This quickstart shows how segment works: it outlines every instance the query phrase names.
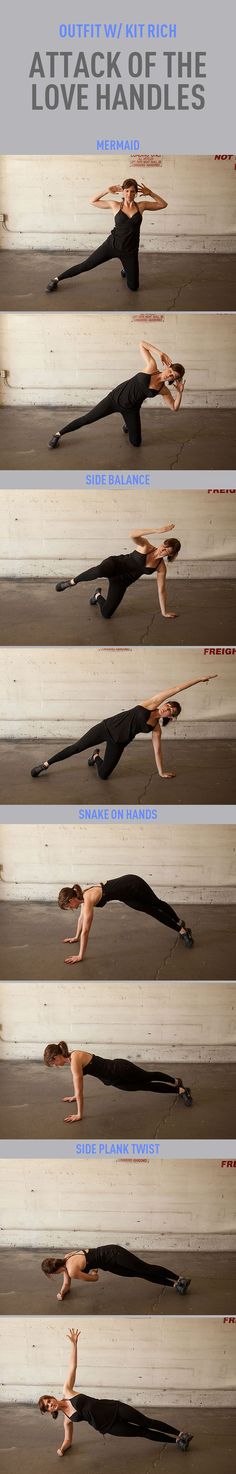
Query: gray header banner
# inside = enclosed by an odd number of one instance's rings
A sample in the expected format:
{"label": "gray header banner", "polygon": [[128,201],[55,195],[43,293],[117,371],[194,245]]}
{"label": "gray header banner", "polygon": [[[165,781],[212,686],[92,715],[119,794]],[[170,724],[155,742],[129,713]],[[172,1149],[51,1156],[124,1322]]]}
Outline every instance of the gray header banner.
{"label": "gray header banner", "polygon": [[0,1159],[31,1158],[59,1159],[64,1158],[92,1163],[95,1157],[101,1159],[104,1163],[114,1159],[121,1167],[125,1160],[132,1160],[138,1165],[148,1159],[186,1160],[220,1160],[227,1170],[236,1166],[236,1141],[232,1139],[207,1140],[197,1139],[195,1141],[167,1139],[161,1141],[133,1140],[124,1141],[106,1139],[102,1140],[67,1141],[55,1139],[21,1139],[17,1141],[9,1140],[0,1142]]}
{"label": "gray header banner", "polygon": [[76,18],[76,8],[72,12],[58,0],[41,0],[40,8],[33,0],[22,0],[21,6],[4,6],[0,101],[1,153],[95,153],[98,149],[132,153],[225,153],[233,149],[234,129],[236,14],[230,0],[221,8],[212,0],[198,0],[166,0],[160,7],[156,19],[156,7],[135,6],[132,0],[127,10],[122,2],[110,19],[109,8],[103,10],[99,22],[95,0]]}

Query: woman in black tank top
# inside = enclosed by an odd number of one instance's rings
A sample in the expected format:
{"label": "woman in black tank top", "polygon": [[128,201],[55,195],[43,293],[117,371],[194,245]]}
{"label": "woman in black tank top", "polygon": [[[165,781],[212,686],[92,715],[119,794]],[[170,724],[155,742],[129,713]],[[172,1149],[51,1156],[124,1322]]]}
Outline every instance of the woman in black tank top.
{"label": "woman in black tank top", "polygon": [[89,1075],[98,1080],[107,1087],[111,1086],[124,1091],[132,1092],[143,1091],[158,1094],[166,1093],[177,1096],[183,1100],[185,1106],[189,1107],[193,1103],[190,1088],[184,1085],[181,1077],[175,1077],[152,1068],[148,1071],[137,1065],[123,1058],[108,1059],[89,1053],[85,1050],[69,1050],[64,1040],[57,1044],[48,1044],[44,1051],[44,1063],[49,1067],[59,1068],[69,1064],[71,1068],[74,1090],[74,1096],[63,1097],[64,1101],[72,1102],[76,1101],[77,1111],[63,1118],[68,1124],[83,1120],[83,1084],[84,1076]]}
{"label": "woman in black tank top", "polygon": [[97,745],[92,756],[88,761],[88,766],[96,768],[100,780],[107,780],[118,764],[125,748],[140,734],[148,734],[151,730],[156,766],[160,777],[164,779],[172,778],[176,775],[164,770],[161,740],[161,719],[165,725],[179,716],[181,709],[179,702],[170,700],[180,692],[216,677],[207,676],[179,684],[160,692],[132,708],[106,718],[91,728],[82,738],[66,747],[32,769],[31,774],[34,778],[47,771],[50,766],[85,751],[95,743],[106,742],[104,759],[101,758]]}
{"label": "woman in black tank top", "polygon": [[[165,353],[142,340],[139,345],[141,353],[145,363],[145,370],[120,383],[101,400],[98,405],[83,415],[68,423],[53,435],[49,442],[49,447],[53,449],[57,448],[62,436],[108,417],[115,413],[120,413],[124,421],[123,431],[128,434],[130,443],[136,447],[140,447],[142,440],[140,410],[145,399],[154,398],[161,395],[167,408],[176,412],[180,409],[185,385],[183,364],[173,363],[171,358]],[[158,354],[162,369],[158,370],[154,352]],[[170,383],[175,390],[173,398],[168,386]]]}
{"label": "woman in black tank top", "polygon": [[[72,267],[50,280],[46,289],[48,293],[57,290],[60,281],[79,276],[117,257],[122,263],[122,277],[126,280],[127,286],[133,292],[137,291],[139,286],[139,247],[140,231],[144,212],[161,210],[167,207],[167,202],[161,197],[142,183],[138,186],[137,181],[130,179],[126,179],[121,187],[113,186],[91,199],[91,204],[98,208],[106,211],[111,210],[114,221],[114,227],[107,239],[80,264]],[[113,199],[122,189],[122,198],[120,202]],[[138,203],[135,202],[138,195]]]}
{"label": "woman in black tank top", "polygon": [[71,965],[83,962],[87,948],[89,934],[94,918],[95,909],[101,909],[111,902],[118,902],[134,911],[147,915],[178,933],[187,947],[192,947],[193,941],[191,929],[186,927],[185,922],[179,918],[173,907],[158,897],[147,882],[137,874],[126,874],[88,887],[83,891],[81,885],[63,886],[58,895],[58,904],[61,910],[74,910],[79,908],[80,913],[75,936],[63,938],[65,942],[72,943],[80,938],[80,948],[79,953],[64,959],[66,963]]}
{"label": "woman in black tank top", "polygon": [[[89,1284],[98,1282],[101,1274],[107,1273],[124,1278],[141,1279],[150,1283],[163,1286],[178,1293],[181,1297],[186,1293],[191,1283],[190,1279],[160,1265],[148,1263],[119,1244],[111,1243],[90,1248],[69,1251],[64,1258],[51,1256],[44,1259],[41,1264],[42,1271],[48,1279],[53,1279],[57,1276],[63,1275],[61,1290],[57,1294],[57,1300],[62,1301],[70,1292],[72,1283],[76,1284],[80,1281]],[[62,1045],[56,1047],[61,1049]]]}
{"label": "woman in black tank top", "polygon": [[60,1400],[49,1394],[43,1394],[39,1399],[38,1404],[41,1414],[50,1413],[56,1420],[60,1411],[64,1416],[64,1440],[57,1452],[63,1456],[71,1446],[73,1435],[73,1423],[87,1422],[96,1431],[104,1436],[108,1433],[117,1436],[146,1438],[150,1441],[174,1444],[184,1451],[188,1448],[191,1439],[191,1435],[159,1420],[150,1415],[145,1415],[134,1407],[118,1400],[99,1398],[74,1391],[77,1371],[77,1347],[80,1331],[70,1329],[67,1334],[71,1344],[69,1371],[63,1389],[63,1396]]}
{"label": "woman in black tank top", "polygon": [[[143,574],[150,575],[156,573],[158,596],[161,613],[164,618],[176,618],[175,613],[168,611],[166,593],[166,563],[173,562],[178,555],[181,545],[177,538],[168,537],[157,548],[150,542],[145,531],[141,529],[130,535],[137,548],[132,552],[125,554],[115,555],[105,558],[98,564],[73,577],[68,578],[57,583],[56,590],[60,592],[68,588],[84,582],[89,582],[100,577],[108,579],[108,592],[105,598],[99,585],[90,599],[90,605],[99,608],[103,619],[110,619],[122,601],[128,587],[137,582]],[[148,530],[158,532],[167,532],[172,530],[175,524],[170,523],[158,528]]]}

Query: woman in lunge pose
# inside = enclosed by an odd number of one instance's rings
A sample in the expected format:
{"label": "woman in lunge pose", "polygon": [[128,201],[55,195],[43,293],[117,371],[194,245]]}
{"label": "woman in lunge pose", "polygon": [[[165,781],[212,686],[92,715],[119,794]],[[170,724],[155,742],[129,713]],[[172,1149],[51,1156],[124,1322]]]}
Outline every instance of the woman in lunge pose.
{"label": "woman in lunge pose", "polygon": [[71,1448],[73,1436],[73,1423],[87,1422],[96,1431],[103,1435],[109,1434],[124,1437],[142,1437],[154,1442],[175,1445],[184,1451],[188,1449],[192,1436],[187,1432],[178,1430],[150,1416],[145,1415],[132,1406],[117,1400],[98,1398],[81,1393],[74,1393],[77,1368],[77,1343],[80,1332],[71,1328],[68,1332],[68,1337],[72,1345],[68,1375],[64,1384],[62,1397],[58,1399],[49,1393],[40,1396],[38,1405],[42,1414],[49,1413],[56,1420],[60,1411],[64,1418],[64,1439],[57,1452],[61,1457]]}
{"label": "woman in lunge pose", "polygon": [[132,1092],[142,1091],[161,1094],[166,1093],[179,1096],[187,1107],[191,1106],[192,1098],[190,1088],[184,1085],[180,1077],[175,1078],[169,1075],[151,1068],[150,1072],[125,1059],[116,1058],[112,1060],[98,1056],[84,1050],[69,1050],[65,1041],[61,1041],[57,1044],[48,1044],[44,1051],[44,1063],[49,1067],[61,1068],[66,1065],[70,1065],[75,1095],[62,1098],[66,1102],[76,1102],[76,1112],[65,1117],[65,1121],[69,1123],[83,1120],[83,1077],[89,1075],[99,1080],[106,1086],[112,1086],[121,1090]]}
{"label": "woman in lunge pose", "polygon": [[[99,266],[117,258],[122,264],[121,274],[131,291],[136,292],[139,287],[139,247],[142,218],[145,211],[157,211],[167,207],[167,202],[160,196],[142,183],[138,185],[136,180],[128,177],[121,186],[114,185],[92,198],[90,203],[101,210],[111,211],[114,219],[114,227],[105,241],[80,264],[71,267],[49,281],[46,291],[50,293],[57,290],[59,283],[90,271]],[[117,201],[114,197],[121,193],[121,199]]]}
{"label": "woman in lunge pose", "polygon": [[104,908],[109,902],[116,901],[140,913],[148,915],[179,934],[185,945],[190,948],[194,945],[191,929],[186,927],[185,922],[179,918],[173,908],[164,901],[157,897],[151,887],[139,876],[135,874],[127,874],[107,881],[89,886],[84,892],[79,884],[64,887],[59,891],[58,904],[62,910],[72,910],[80,908],[80,913],[75,936],[63,938],[71,944],[80,938],[80,946],[79,953],[65,958],[65,962],[71,965],[83,962],[87,948],[89,934],[94,918],[95,909]]}
{"label": "woman in lunge pose", "polygon": [[142,1279],[152,1283],[161,1285],[182,1295],[186,1293],[191,1283],[191,1280],[159,1265],[149,1264],[139,1257],[118,1244],[107,1244],[93,1248],[81,1249],[67,1253],[64,1257],[48,1257],[43,1259],[41,1267],[47,1278],[52,1279],[59,1274],[63,1276],[62,1285],[57,1295],[57,1300],[62,1301],[70,1293],[72,1280],[88,1283],[97,1283],[101,1272],[108,1272],[120,1277]]}
{"label": "woman in lunge pose", "polygon": [[[144,370],[137,373],[127,380],[118,385],[91,410],[67,424],[54,434],[49,441],[49,447],[54,449],[58,446],[62,436],[108,417],[116,413],[120,413],[124,421],[123,431],[128,434],[130,443],[136,447],[140,447],[142,440],[140,410],[145,399],[153,399],[160,394],[166,407],[175,413],[180,410],[185,384],[184,375],[185,371],[183,365],[179,363],[173,363],[171,358],[160,350],[147,342],[141,341],[139,347],[146,366]],[[158,355],[161,362],[162,368],[158,370],[154,352]],[[170,391],[169,385],[176,388],[173,396]]]}
{"label": "woman in lunge pose", "polygon": [[175,774],[165,770],[163,760],[161,740],[161,720],[166,726],[178,716],[181,710],[180,702],[171,700],[176,694],[214,678],[214,676],[206,676],[179,684],[160,692],[127,711],[122,711],[105,719],[93,727],[78,741],[64,748],[32,769],[31,774],[34,778],[47,771],[50,766],[85,751],[95,743],[106,742],[105,757],[101,758],[99,748],[96,744],[92,757],[88,759],[88,766],[95,768],[100,779],[107,780],[117,766],[124,751],[138,734],[148,734],[151,730],[156,765],[160,777],[164,779],[174,778]]}
{"label": "woman in lunge pose", "polygon": [[57,582],[56,589],[59,592],[83,582],[90,582],[101,577],[108,579],[108,591],[105,599],[99,585],[90,599],[90,606],[98,606],[104,619],[110,619],[123,599],[127,588],[138,581],[143,574],[151,575],[156,572],[156,578],[159,602],[161,613],[164,618],[172,619],[176,617],[175,613],[167,611],[166,582],[167,571],[166,563],[172,563],[178,555],[181,545],[177,538],[168,537],[157,547],[150,542],[146,532],[170,532],[176,524],[170,523],[158,528],[134,531],[130,536],[135,544],[135,550],[128,554],[112,555],[104,559],[98,564],[73,577]]}

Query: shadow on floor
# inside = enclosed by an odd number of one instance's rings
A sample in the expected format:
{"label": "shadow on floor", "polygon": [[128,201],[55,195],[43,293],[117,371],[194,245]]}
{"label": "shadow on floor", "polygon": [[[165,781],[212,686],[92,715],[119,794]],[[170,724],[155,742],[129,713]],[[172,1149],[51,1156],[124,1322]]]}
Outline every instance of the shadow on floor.
{"label": "shadow on floor", "polygon": [[[229,563],[229,579],[178,579],[168,586],[168,608],[178,614],[175,620],[166,620],[161,617],[154,588],[150,586],[151,580],[143,579],[138,586],[128,589],[121,606],[110,621],[103,620],[98,609],[91,608],[89,600],[96,584],[65,591],[65,595],[58,597],[55,588],[57,579],[0,579],[0,607],[1,643],[5,645],[34,645],[79,646],[148,645],[168,646],[195,645],[210,646],[230,644],[235,610],[236,582],[230,575]],[[65,573],[62,567],[58,572],[58,580]],[[107,591],[107,584],[102,580],[103,593]]]}
{"label": "shadow on floor", "polygon": [[139,1279],[121,1278],[108,1272],[100,1274],[97,1283],[72,1282],[70,1293],[62,1303],[57,1301],[57,1292],[61,1284],[60,1276],[53,1281],[47,1280],[41,1269],[41,1260],[54,1251],[63,1258],[64,1248],[57,1249],[57,1234],[55,1225],[55,1243],[52,1251],[47,1244],[39,1249],[4,1248],[0,1252],[0,1312],[5,1315],[41,1315],[70,1317],[75,1314],[106,1314],[143,1315],[158,1314],[187,1316],[196,1315],[230,1315],[235,1304],[236,1274],[236,1253],[216,1252],[214,1241],[212,1246],[213,1252],[188,1252],[177,1249],[167,1253],[164,1246],[155,1252],[139,1251],[126,1241],[126,1247],[144,1259],[150,1265],[159,1265],[191,1279],[191,1286],[184,1297],[165,1287]]}
{"label": "shadow on floor", "polygon": [[[81,1474],[127,1474],[127,1457],[129,1474],[155,1474],[159,1467],[164,1468],[164,1474],[173,1474],[173,1468],[182,1468],[184,1457],[179,1450],[162,1444],[152,1444],[145,1440],[116,1438],[109,1435],[104,1438],[87,1425],[75,1425],[73,1447],[70,1453],[70,1467],[81,1470]],[[141,1410],[176,1427],[188,1429],[194,1436],[188,1452],[188,1474],[233,1474],[236,1455],[236,1419],[234,1410],[222,1408],[196,1408],[146,1404]],[[1,1407],[1,1439],[2,1443],[1,1474],[42,1474],[42,1467],[46,1474],[51,1474],[51,1470],[57,1467],[57,1449],[62,1440],[63,1433],[61,1416],[56,1425],[50,1417],[41,1417],[38,1408],[23,1404],[17,1405],[9,1404]],[[38,1397],[38,1390],[35,1395],[35,1405]]]}
{"label": "shadow on floor", "polygon": [[201,905],[188,904],[185,908],[185,921],[192,929],[195,944],[191,950],[186,949],[178,935],[150,917],[136,914],[121,904],[102,910],[96,915],[89,939],[88,949],[82,965],[66,966],[64,959],[71,950],[62,940],[68,933],[65,928],[65,916],[55,903],[1,901],[1,936],[0,977],[5,980],[66,980],[67,975],[73,981],[130,980],[166,981],[175,979],[180,981],[235,980],[235,906],[227,904]]}
{"label": "shadow on floor", "polygon": [[[49,449],[48,443],[50,438],[67,423],[84,414],[84,406],[54,406],[49,409],[45,406],[7,407],[0,408],[1,448],[0,469],[35,471],[45,469],[56,471],[84,469],[120,469],[124,471],[168,469],[204,470],[216,468],[234,469],[236,450],[235,411],[229,408],[182,409],[179,415],[171,415],[161,408],[144,409],[142,416],[142,445],[135,449],[125,436],[125,449],[121,414],[116,414],[107,420],[83,428],[64,437],[55,451]],[[124,468],[124,453],[126,464]]]}

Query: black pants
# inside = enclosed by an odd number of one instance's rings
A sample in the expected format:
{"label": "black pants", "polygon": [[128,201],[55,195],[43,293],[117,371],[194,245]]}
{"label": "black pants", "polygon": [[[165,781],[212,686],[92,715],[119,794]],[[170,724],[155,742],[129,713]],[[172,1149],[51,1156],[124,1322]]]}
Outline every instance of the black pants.
{"label": "black pants", "polygon": [[178,1281],[178,1274],[173,1272],[158,1265],[148,1264],[142,1259],[119,1245],[106,1245],[104,1249],[99,1251],[99,1261],[98,1265],[103,1271],[107,1271],[125,1277],[131,1277],[140,1278],[153,1283],[172,1286]]}
{"label": "black pants", "polygon": [[95,423],[115,413],[121,414],[126,426],[130,443],[136,447],[140,446],[142,438],[140,412],[138,406],[134,406],[126,409],[124,408],[120,409],[119,405],[115,403],[114,395],[114,391],[108,394],[95,407],[83,415],[77,418],[60,429],[60,437],[90,424]]}
{"label": "black pants", "polygon": [[65,280],[75,276],[88,272],[112,259],[119,259],[121,262],[126,275],[127,286],[133,292],[137,291],[139,287],[139,267],[138,252],[130,253],[122,252],[121,256],[116,250],[112,242],[111,235],[105,241],[80,264],[76,265],[61,273],[58,278],[59,281]]}
{"label": "black pants", "polygon": [[175,1078],[170,1075],[155,1069],[151,1069],[150,1072],[130,1061],[120,1058],[116,1058],[110,1062],[110,1078],[107,1069],[103,1077],[105,1085],[112,1085],[116,1088],[131,1092],[136,1091],[142,1091],[154,1093],[169,1093],[178,1095],[179,1091]]}
{"label": "black pants", "polygon": [[109,1430],[112,1435],[128,1437],[134,1436],[146,1438],[151,1441],[167,1443],[175,1443],[179,1435],[179,1431],[168,1424],[164,1423],[129,1406],[119,1401],[117,1415],[111,1429]]}
{"label": "black pants", "polygon": [[99,755],[96,759],[96,768],[99,776],[102,780],[106,780],[114,770],[121,758],[125,745],[114,741],[111,736],[107,736],[107,729],[106,722],[100,722],[92,727],[85,736],[74,743],[66,747],[48,759],[48,766],[52,765],[57,762],[62,761],[76,754],[84,751],[100,742],[106,741],[106,745],[105,754],[103,760]]}
{"label": "black pants", "polygon": [[74,580],[75,585],[81,582],[89,582],[98,578],[103,577],[108,578],[109,583],[108,592],[106,598],[101,594],[98,596],[97,601],[103,618],[110,619],[122,600],[128,586],[118,568],[118,558],[111,556],[101,561],[101,563],[76,576]]}
{"label": "black pants", "polygon": [[130,908],[149,915],[161,923],[176,931],[180,930],[181,923],[175,911],[169,904],[157,897],[152,889],[141,877],[131,874],[120,877],[116,880],[107,883],[109,888],[109,900],[115,899],[126,905]]}

